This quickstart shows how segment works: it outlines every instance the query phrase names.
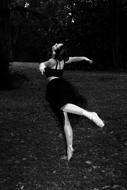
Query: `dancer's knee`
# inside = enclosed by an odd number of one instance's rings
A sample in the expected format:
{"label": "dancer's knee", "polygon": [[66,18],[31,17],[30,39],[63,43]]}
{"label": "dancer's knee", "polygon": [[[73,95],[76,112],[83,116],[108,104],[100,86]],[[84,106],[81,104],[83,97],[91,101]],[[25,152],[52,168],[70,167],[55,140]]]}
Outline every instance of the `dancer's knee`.
{"label": "dancer's knee", "polygon": [[66,104],[61,108],[63,112],[72,113],[73,114],[82,115],[83,117],[85,110],[84,109],[74,104],[68,103]]}
{"label": "dancer's knee", "polygon": [[66,108],[67,108],[69,104],[68,103],[64,105],[59,109],[61,110],[65,113],[63,114],[66,115]]}

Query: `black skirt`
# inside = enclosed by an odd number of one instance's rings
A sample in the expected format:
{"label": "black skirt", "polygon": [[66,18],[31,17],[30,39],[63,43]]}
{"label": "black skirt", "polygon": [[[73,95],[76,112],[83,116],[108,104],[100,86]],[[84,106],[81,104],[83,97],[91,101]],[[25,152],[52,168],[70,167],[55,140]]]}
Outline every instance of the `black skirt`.
{"label": "black skirt", "polygon": [[65,104],[70,103],[74,104],[79,105],[85,104],[86,106],[86,100],[85,98],[81,96],[77,90],[73,85],[63,78],[57,78],[50,81],[47,86],[46,98],[47,100],[50,104],[51,108],[55,111],[61,110],[59,109],[65,105]]}

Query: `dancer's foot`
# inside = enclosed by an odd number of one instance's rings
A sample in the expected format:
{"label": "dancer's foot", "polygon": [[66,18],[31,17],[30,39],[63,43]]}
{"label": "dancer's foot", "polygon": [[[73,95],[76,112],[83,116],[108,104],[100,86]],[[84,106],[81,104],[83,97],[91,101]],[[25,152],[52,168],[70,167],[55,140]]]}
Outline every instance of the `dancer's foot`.
{"label": "dancer's foot", "polygon": [[67,150],[67,160],[70,161],[71,157],[72,159],[74,148],[73,150],[72,146],[69,146]]}
{"label": "dancer's foot", "polygon": [[92,113],[91,119],[98,127],[103,128],[105,124],[104,123],[100,117],[99,117],[97,113],[93,112]]}

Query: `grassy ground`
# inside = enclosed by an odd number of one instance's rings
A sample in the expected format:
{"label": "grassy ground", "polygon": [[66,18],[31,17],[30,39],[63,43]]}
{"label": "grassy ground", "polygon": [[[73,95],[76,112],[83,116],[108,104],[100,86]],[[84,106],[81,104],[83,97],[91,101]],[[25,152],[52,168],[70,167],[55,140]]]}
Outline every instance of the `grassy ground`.
{"label": "grassy ground", "polygon": [[104,73],[86,72],[66,71],[64,76],[76,86],[79,90],[88,100],[88,109],[97,112],[105,120],[106,124],[105,128],[102,131],[91,122],[79,116],[77,121],[72,118],[72,122],[74,133],[74,146],[75,152],[72,160],[68,164],[66,160],[62,159],[65,154],[65,146],[64,137],[59,124],[55,119],[45,99],[46,79],[39,73],[37,64],[20,63],[13,63],[10,68],[12,73],[15,73],[11,82],[13,88],[0,91],[0,134],[1,138],[0,145],[0,189],[3,190],[84,190],[127,190],[127,85],[127,74]]}

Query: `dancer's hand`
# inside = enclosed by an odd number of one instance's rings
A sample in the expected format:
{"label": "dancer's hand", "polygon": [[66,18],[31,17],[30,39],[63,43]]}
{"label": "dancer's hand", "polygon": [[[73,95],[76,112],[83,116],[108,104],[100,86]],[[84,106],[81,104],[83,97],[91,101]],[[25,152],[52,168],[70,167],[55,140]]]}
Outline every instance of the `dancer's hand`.
{"label": "dancer's hand", "polygon": [[83,57],[83,60],[87,61],[88,62],[90,63],[88,64],[93,64],[93,60],[92,60],[87,57]]}
{"label": "dancer's hand", "polygon": [[43,75],[45,71],[45,65],[46,64],[42,63],[39,65],[39,69],[42,74]]}
{"label": "dancer's hand", "polygon": [[93,60],[89,59],[88,62],[89,60],[89,64],[93,64]]}

